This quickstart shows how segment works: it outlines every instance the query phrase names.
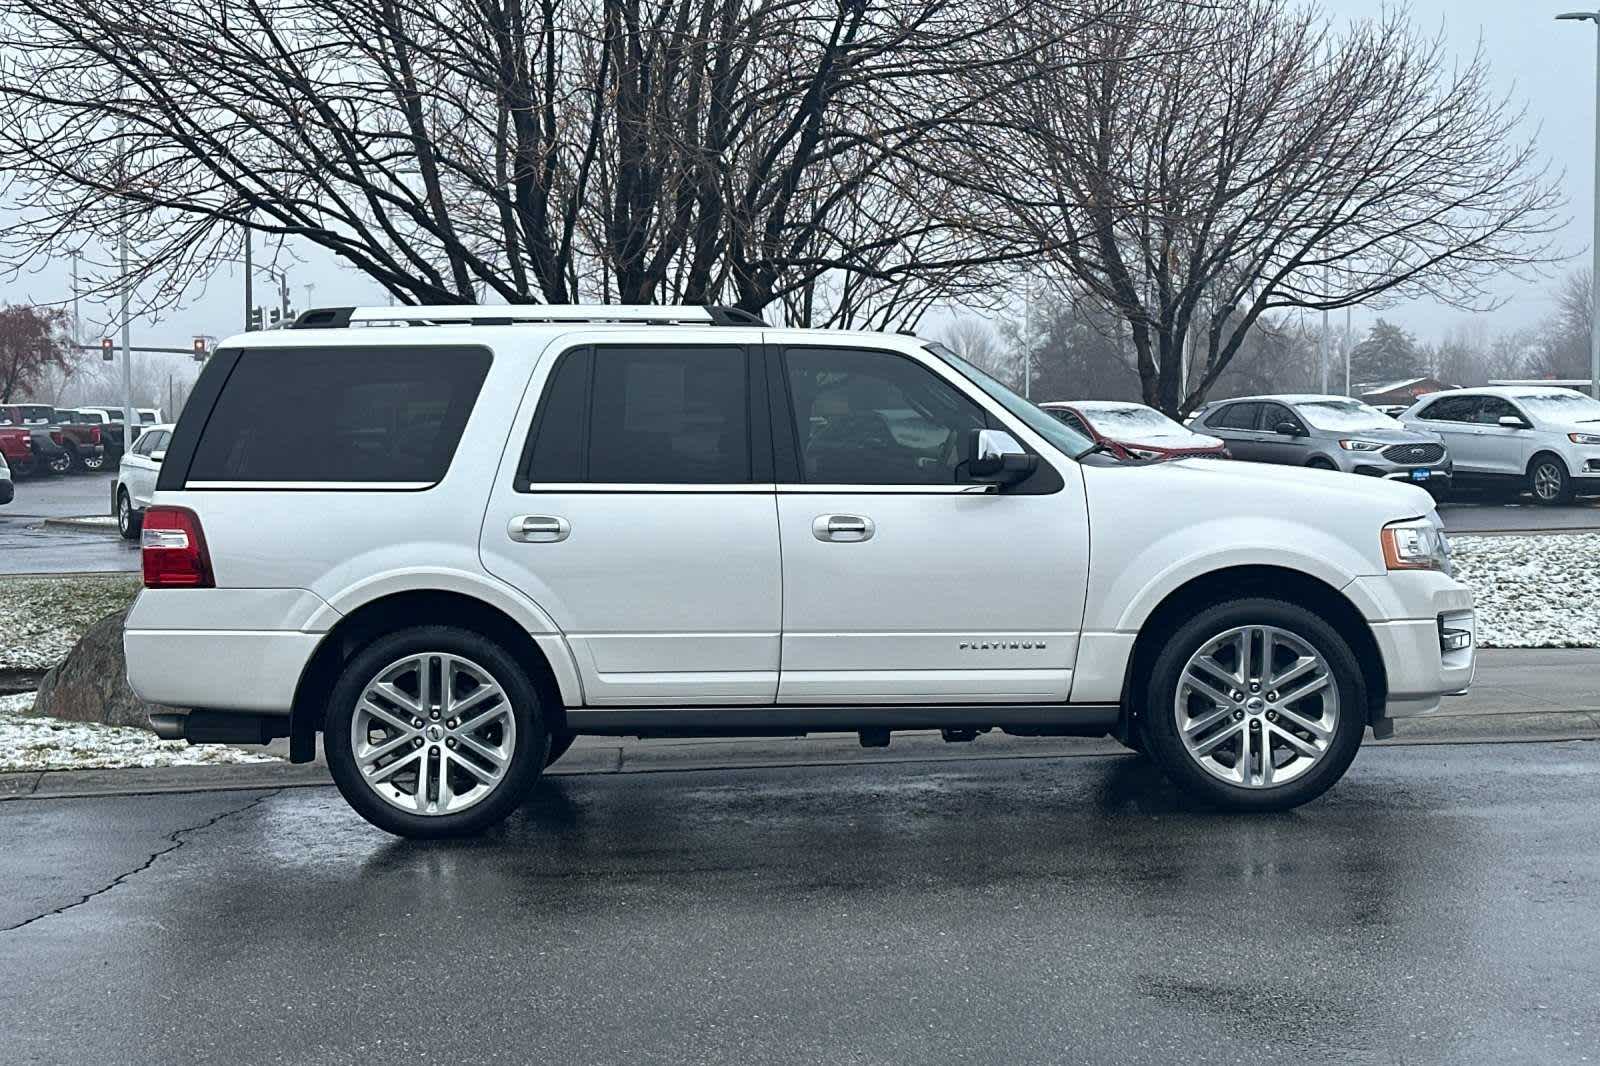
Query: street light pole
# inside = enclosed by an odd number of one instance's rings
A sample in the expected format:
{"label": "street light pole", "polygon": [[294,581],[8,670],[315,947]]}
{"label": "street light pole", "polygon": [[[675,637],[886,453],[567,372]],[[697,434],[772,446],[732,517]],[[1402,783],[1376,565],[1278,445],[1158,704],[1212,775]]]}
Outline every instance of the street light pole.
{"label": "street light pole", "polygon": [[1600,11],[1568,13],[1556,16],[1558,20],[1587,21],[1596,24],[1596,75],[1595,152],[1594,225],[1592,240],[1592,280],[1590,363],[1590,393],[1600,399]]}

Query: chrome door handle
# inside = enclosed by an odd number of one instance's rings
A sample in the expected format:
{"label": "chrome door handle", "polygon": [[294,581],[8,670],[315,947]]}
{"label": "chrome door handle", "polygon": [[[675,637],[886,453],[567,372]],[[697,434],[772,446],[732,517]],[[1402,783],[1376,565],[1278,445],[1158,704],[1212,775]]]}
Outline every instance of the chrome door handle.
{"label": "chrome door handle", "polygon": [[508,528],[508,535],[514,541],[538,543],[563,541],[569,536],[571,529],[570,523],[563,517],[532,515],[523,515],[511,518]]}
{"label": "chrome door handle", "polygon": [[871,539],[875,532],[875,526],[871,519],[861,516],[838,514],[819,515],[812,523],[813,535],[819,540],[835,542],[861,542]]}

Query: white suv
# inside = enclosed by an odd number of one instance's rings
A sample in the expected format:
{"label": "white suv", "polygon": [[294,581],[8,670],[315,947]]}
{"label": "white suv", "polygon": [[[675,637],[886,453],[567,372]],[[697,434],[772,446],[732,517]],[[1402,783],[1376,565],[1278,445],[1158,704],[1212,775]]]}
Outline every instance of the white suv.
{"label": "white suv", "polygon": [[1529,491],[1536,503],[1547,505],[1568,503],[1577,491],[1600,492],[1600,401],[1573,389],[1556,387],[1501,386],[1457,390],[1425,396],[1399,417],[1408,428],[1434,433],[1442,437],[1453,460],[1456,484],[1501,483]]}
{"label": "white suv", "polygon": [[771,328],[743,312],[690,307],[429,307],[309,311],[290,329],[229,339],[207,365],[173,433],[143,527],[145,584],[125,627],[128,679],[142,698],[192,711],[155,717],[160,734],[200,742],[260,742],[287,735],[294,760],[311,759],[319,730],[332,774],[348,802],[380,828],[415,837],[471,832],[504,818],[575,735],[683,736],[858,731],[864,744],[887,744],[892,730],[939,729],[954,742],[994,729],[1021,735],[1112,735],[1154,757],[1172,779],[1206,801],[1239,809],[1283,809],[1319,795],[1344,773],[1368,728],[1383,736],[1396,716],[1428,714],[1474,675],[1473,612],[1426,492],[1319,471],[1217,461],[1121,462],[942,347],[907,336]]}

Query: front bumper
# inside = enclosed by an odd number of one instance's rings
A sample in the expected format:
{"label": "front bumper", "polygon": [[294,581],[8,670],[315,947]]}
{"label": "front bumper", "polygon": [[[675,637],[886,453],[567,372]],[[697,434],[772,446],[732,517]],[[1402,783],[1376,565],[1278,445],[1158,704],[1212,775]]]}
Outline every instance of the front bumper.
{"label": "front bumper", "polygon": [[1471,591],[1445,574],[1434,572],[1395,572],[1386,576],[1359,578],[1344,590],[1368,620],[1386,673],[1388,694],[1380,717],[1389,719],[1434,714],[1441,710],[1443,696],[1465,692],[1475,677],[1477,632]]}

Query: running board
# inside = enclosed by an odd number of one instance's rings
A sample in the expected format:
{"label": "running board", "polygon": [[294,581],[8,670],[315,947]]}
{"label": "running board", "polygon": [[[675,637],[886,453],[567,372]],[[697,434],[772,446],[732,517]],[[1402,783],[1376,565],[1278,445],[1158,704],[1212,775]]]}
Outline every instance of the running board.
{"label": "running board", "polygon": [[809,732],[855,732],[866,730],[996,729],[1022,735],[1101,736],[1114,731],[1121,711],[1118,704],[1017,704],[879,705],[778,705],[586,707],[566,710],[566,728],[574,734],[655,737],[803,735]]}

